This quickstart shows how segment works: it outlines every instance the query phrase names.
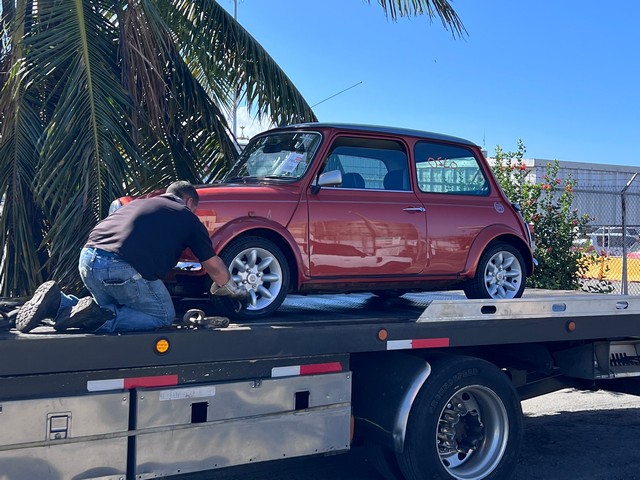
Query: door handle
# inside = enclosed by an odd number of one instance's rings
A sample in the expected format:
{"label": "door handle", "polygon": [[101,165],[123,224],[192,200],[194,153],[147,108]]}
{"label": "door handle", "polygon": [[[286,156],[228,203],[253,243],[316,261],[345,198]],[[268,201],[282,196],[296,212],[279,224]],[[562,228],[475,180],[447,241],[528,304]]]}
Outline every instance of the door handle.
{"label": "door handle", "polygon": [[412,212],[424,212],[427,210],[423,207],[406,207],[408,208],[404,208],[403,211]]}

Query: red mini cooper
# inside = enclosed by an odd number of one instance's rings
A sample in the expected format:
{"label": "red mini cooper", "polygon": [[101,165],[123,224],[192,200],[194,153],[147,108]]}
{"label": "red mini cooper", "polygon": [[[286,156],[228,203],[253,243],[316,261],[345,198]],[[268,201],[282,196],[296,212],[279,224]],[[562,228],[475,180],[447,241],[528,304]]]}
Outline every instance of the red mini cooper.
{"label": "red mini cooper", "polygon": [[[276,311],[288,293],[343,293],[367,291],[382,297],[397,297],[409,292],[462,288],[468,298],[514,298],[522,296],[526,278],[534,270],[529,230],[515,206],[510,203],[495,180],[479,147],[464,139],[427,132],[373,126],[309,123],[273,129],[253,137],[236,163],[221,182],[197,187],[200,197],[197,213],[208,229],[215,249],[228,266],[235,281],[250,292],[250,302],[238,313],[229,302],[227,314],[247,319],[261,317]],[[174,296],[207,295],[209,278],[188,250],[170,277],[164,280]],[[129,196],[115,202],[121,204],[132,200]]]}

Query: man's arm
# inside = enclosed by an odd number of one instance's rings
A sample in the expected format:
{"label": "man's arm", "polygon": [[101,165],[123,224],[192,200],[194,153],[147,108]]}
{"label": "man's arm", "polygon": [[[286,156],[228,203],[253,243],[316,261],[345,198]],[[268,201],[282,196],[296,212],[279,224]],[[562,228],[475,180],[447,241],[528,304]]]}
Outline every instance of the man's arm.
{"label": "man's arm", "polygon": [[247,289],[239,286],[232,279],[223,261],[217,255],[201,263],[213,281],[210,291],[211,295],[222,296],[228,296],[232,298],[241,299],[247,298],[249,294]]}
{"label": "man's arm", "polygon": [[219,256],[214,256],[204,261],[203,260],[202,264],[208,274],[213,281],[218,285],[225,285],[230,279],[230,275],[226,266]]}

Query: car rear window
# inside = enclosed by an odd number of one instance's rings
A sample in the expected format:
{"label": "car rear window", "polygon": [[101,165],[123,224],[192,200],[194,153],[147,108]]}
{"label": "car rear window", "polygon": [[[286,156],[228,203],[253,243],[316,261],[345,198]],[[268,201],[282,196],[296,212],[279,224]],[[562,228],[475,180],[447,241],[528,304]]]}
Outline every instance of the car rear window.
{"label": "car rear window", "polygon": [[482,168],[471,150],[456,146],[425,141],[416,142],[414,150],[418,187],[422,192],[429,193],[461,194],[468,195],[489,195],[489,185]]}

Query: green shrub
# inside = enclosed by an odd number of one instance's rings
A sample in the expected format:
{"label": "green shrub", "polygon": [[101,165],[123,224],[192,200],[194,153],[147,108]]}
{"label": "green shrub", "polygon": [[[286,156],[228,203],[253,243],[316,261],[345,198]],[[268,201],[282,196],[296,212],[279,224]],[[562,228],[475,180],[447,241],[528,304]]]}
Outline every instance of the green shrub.
{"label": "green shrub", "polygon": [[575,182],[570,175],[565,180],[558,178],[559,165],[558,161],[548,163],[545,172],[540,181],[534,182],[530,176],[531,172],[522,159],[526,150],[522,141],[518,139],[518,146],[516,152],[504,152],[500,146],[496,146],[494,172],[507,197],[513,202],[520,204],[525,221],[534,226],[535,246],[534,256],[538,262],[534,275],[527,279],[527,286],[536,288],[559,289],[578,289],[582,287],[582,277],[591,261],[596,261],[595,255],[584,248],[575,245],[580,233],[590,220],[587,214],[580,215],[573,205]]}

